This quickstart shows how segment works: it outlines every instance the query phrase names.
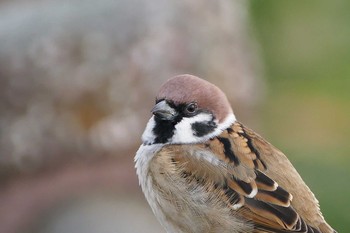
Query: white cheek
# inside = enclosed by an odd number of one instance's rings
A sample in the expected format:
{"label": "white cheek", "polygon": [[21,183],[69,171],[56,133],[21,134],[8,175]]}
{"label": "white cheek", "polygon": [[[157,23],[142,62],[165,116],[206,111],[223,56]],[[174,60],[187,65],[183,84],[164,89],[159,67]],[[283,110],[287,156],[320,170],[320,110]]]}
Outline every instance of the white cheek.
{"label": "white cheek", "polygon": [[173,142],[171,143],[189,143],[197,141],[198,139],[199,138],[194,135],[194,132],[192,128],[192,124],[196,122],[203,122],[210,121],[212,120],[212,116],[206,113],[202,113],[190,118],[183,118],[180,122],[176,124],[175,129],[176,129],[171,141]]}
{"label": "white cheek", "polygon": [[175,126],[176,129],[174,134],[172,138],[168,141],[172,144],[191,143],[200,143],[208,140],[213,137],[220,135],[223,131],[232,125],[236,120],[236,119],[233,113],[229,114],[225,119],[224,121],[220,123],[216,122],[218,124],[216,129],[212,132],[206,135],[199,137],[195,136],[192,128],[192,124],[196,122],[203,122],[212,120],[212,116],[208,114],[204,113],[201,113],[194,117],[190,118],[185,118]]}
{"label": "white cheek", "polygon": [[146,127],[142,135],[142,141],[146,144],[153,143],[156,137],[155,136],[153,132],[153,127],[154,129],[156,122],[155,124],[154,116],[152,116],[148,122]]}
{"label": "white cheek", "polygon": [[[173,137],[169,139],[169,142],[165,144],[193,143],[197,143],[205,141],[211,138],[220,134],[224,130],[230,126],[231,124],[235,122],[236,118],[232,113],[226,117],[226,119],[221,123],[215,122],[218,124],[216,129],[212,132],[204,136],[200,137],[195,136],[192,128],[192,124],[196,122],[204,122],[212,120],[212,116],[207,113],[201,113],[193,117],[187,118],[183,118],[180,122],[176,124]],[[153,131],[154,127],[155,127],[156,123],[153,115],[148,122],[146,127],[142,135],[142,140],[144,144],[153,144],[156,138],[156,136]]]}

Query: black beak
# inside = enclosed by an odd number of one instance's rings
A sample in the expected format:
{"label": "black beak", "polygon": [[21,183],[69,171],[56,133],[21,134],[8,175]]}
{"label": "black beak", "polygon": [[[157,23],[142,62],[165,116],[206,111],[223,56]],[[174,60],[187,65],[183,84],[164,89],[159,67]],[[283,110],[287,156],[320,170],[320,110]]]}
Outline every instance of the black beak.
{"label": "black beak", "polygon": [[162,120],[166,120],[170,121],[174,119],[175,118],[177,114],[175,110],[167,104],[165,100],[163,100],[161,101],[155,105],[151,112],[158,118]]}

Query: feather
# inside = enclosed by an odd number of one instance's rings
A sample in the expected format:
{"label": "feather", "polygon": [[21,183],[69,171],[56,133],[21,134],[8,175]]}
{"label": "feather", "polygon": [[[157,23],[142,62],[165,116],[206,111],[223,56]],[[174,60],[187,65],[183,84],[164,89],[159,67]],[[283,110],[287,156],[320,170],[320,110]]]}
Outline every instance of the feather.
{"label": "feather", "polygon": [[[268,163],[271,159],[266,156],[283,156],[277,159],[283,160],[286,159],[283,154],[274,151],[275,149],[258,135],[249,130],[239,123],[235,123],[234,125],[220,135],[203,144],[189,145],[166,145],[163,150],[172,150],[173,161],[177,169],[182,170],[185,178],[196,182],[198,185],[211,184],[214,191],[215,189],[220,198],[231,208],[238,211],[238,214],[252,222],[257,226],[256,232],[319,232],[316,225],[312,222],[308,218],[304,209],[294,205],[292,194],[279,184],[281,180],[279,176],[274,177],[275,172],[271,172],[271,168]],[[314,197],[308,193],[298,194],[294,193],[296,199],[301,196],[313,205],[317,206],[317,202]],[[298,184],[302,187],[306,185],[300,180]],[[315,215],[319,214],[317,207]],[[279,173],[286,172],[281,170]]]}

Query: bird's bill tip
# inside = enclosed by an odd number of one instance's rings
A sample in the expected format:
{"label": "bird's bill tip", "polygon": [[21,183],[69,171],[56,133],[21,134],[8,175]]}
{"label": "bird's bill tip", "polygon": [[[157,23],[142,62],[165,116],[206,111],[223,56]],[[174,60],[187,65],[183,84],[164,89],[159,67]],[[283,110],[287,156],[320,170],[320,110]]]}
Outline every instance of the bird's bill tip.
{"label": "bird's bill tip", "polygon": [[177,115],[176,110],[169,106],[169,104],[164,100],[162,100],[155,105],[151,111],[152,114],[156,117],[162,120],[173,120],[176,116]]}

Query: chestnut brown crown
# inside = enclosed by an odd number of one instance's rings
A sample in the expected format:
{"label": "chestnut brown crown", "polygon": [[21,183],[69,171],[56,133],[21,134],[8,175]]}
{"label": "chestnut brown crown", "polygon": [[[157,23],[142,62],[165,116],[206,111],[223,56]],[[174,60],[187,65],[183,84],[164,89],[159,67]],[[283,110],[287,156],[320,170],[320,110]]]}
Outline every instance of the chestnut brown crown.
{"label": "chestnut brown crown", "polygon": [[159,93],[156,98],[158,101],[163,99],[174,102],[176,104],[182,104],[187,103],[196,102],[199,108],[207,110],[211,112],[220,123],[231,113],[233,112],[230,104],[225,94],[216,86],[202,79],[192,75],[185,74],[183,75],[179,75],[171,78],[161,86]]}

